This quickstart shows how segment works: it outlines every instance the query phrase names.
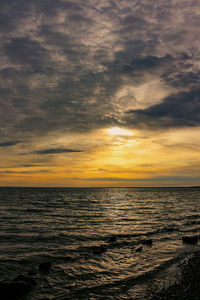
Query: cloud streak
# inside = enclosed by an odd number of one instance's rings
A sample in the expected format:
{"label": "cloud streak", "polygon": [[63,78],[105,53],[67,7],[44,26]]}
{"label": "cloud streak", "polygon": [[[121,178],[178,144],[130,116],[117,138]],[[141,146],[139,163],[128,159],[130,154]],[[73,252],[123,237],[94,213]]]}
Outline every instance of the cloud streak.
{"label": "cloud streak", "polygon": [[83,152],[83,150],[70,149],[66,148],[51,148],[49,149],[39,150],[32,152],[35,154],[44,155],[55,154],[70,153],[76,153]]}
{"label": "cloud streak", "polygon": [[11,147],[16,145],[22,142],[18,141],[7,141],[9,142],[4,142],[0,143],[0,147]]}

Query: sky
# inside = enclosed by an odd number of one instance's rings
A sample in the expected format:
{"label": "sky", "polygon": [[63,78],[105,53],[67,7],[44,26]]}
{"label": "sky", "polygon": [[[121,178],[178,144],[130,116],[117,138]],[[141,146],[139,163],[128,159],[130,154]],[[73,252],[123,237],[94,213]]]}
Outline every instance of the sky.
{"label": "sky", "polygon": [[78,0],[0,0],[0,172],[0,186],[92,187],[99,186],[191,186],[200,184],[200,52],[199,30],[200,26],[200,9],[198,0]]}

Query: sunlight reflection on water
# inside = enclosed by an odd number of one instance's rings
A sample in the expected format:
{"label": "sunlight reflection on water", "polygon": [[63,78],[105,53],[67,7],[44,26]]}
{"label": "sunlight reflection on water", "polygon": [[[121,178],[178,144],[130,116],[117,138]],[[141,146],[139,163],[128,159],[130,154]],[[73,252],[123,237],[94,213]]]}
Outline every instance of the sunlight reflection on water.
{"label": "sunlight reflection on water", "polygon": [[[145,274],[180,254],[194,250],[198,245],[193,246],[182,244],[181,237],[185,234],[198,234],[200,222],[199,209],[200,209],[199,190],[193,189],[133,189],[129,188],[73,189],[22,189],[0,189],[1,210],[0,215],[1,220],[0,235],[1,244],[0,255],[1,264],[0,271],[3,278],[12,278],[19,273],[38,268],[38,264],[44,260],[50,260],[52,264],[52,272],[46,276],[37,275],[40,286],[30,296],[30,300],[39,300],[45,297],[55,299],[62,299],[64,295],[70,299],[76,299],[75,293],[79,293],[79,299],[88,299],[88,294],[100,300],[106,290],[109,294],[111,299],[115,299],[116,291],[122,298],[141,292],[141,286],[145,285],[145,281],[135,286],[135,278]],[[152,245],[142,244],[144,239],[149,239],[153,241]],[[128,283],[128,291],[123,295],[123,287]],[[111,236],[115,237],[113,241],[109,241]]]}

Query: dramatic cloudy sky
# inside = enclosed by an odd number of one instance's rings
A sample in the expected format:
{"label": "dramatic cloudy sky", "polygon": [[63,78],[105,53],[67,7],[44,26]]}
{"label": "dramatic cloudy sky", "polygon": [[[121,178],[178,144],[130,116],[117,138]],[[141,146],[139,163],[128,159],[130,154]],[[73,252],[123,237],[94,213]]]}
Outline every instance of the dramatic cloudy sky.
{"label": "dramatic cloudy sky", "polygon": [[0,0],[0,152],[0,185],[19,186],[176,186],[199,185],[200,165],[200,42],[199,36],[200,20],[199,0],[71,0]]}

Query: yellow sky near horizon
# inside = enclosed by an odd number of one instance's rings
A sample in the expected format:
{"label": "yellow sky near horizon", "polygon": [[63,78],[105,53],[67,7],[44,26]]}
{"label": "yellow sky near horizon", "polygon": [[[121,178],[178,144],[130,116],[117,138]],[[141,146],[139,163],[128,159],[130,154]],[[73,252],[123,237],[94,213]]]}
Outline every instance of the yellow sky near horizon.
{"label": "yellow sky near horizon", "polygon": [[[147,132],[116,127],[110,127],[103,129],[94,131],[84,135],[78,134],[68,134],[57,137],[54,136],[54,143],[50,143],[52,140],[52,136],[43,141],[44,147],[53,148],[54,144],[72,146],[76,142],[76,148],[82,149],[84,152],[38,154],[34,153],[28,153],[24,150],[23,160],[21,154],[24,145],[20,145],[19,153],[14,156],[6,150],[1,157],[1,170],[0,172],[1,186],[50,186],[71,187],[82,186],[84,187],[105,186],[173,186],[198,185],[200,159],[199,155],[200,135],[200,128],[170,130],[163,132]],[[34,147],[38,144],[41,149],[41,141],[33,141]],[[4,154],[6,157],[6,166],[2,167],[5,162]]]}

